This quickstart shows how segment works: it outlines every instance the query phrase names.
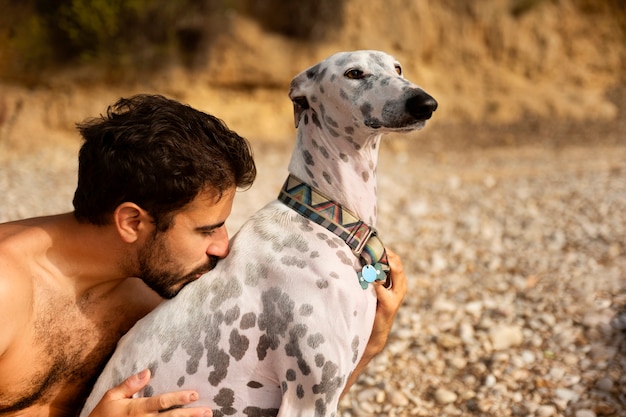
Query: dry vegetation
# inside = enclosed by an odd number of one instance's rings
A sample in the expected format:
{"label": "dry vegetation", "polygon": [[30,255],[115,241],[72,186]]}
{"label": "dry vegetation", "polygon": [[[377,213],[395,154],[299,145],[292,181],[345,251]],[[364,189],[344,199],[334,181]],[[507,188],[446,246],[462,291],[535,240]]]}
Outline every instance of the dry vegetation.
{"label": "dry vegetation", "polygon": [[214,113],[252,140],[286,140],[292,135],[291,108],[285,94],[292,75],[336,50],[381,49],[396,55],[403,63],[406,75],[425,87],[441,104],[433,125],[467,122],[501,124],[520,122],[532,117],[551,121],[558,119],[616,121],[618,108],[607,94],[624,84],[626,63],[625,4],[624,0],[584,0],[412,1],[395,0],[381,1],[332,0],[295,2],[236,0],[229,2],[202,1],[158,2],[143,0],[116,2],[73,0],[51,2],[1,0],[3,13],[0,19],[0,145],[7,150],[63,140],[69,135],[74,142],[73,123],[98,113],[118,97],[138,92],[162,92]]}

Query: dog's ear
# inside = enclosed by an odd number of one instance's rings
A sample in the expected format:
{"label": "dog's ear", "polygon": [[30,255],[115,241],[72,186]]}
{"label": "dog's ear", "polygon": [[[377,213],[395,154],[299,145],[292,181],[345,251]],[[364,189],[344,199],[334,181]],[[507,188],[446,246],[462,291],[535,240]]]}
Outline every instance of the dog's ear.
{"label": "dog's ear", "polygon": [[296,128],[298,127],[301,116],[304,111],[310,108],[306,94],[310,86],[316,78],[319,70],[319,63],[302,72],[292,79],[289,92],[289,96],[293,103],[294,107],[294,123]]}

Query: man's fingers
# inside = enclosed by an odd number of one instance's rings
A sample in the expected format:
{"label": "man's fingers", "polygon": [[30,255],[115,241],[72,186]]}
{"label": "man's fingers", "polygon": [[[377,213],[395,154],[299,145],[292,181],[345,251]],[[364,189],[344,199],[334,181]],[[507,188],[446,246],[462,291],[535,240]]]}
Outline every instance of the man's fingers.
{"label": "man's fingers", "polygon": [[[178,416],[189,415],[187,414],[182,414],[183,411],[188,412],[192,410],[177,410],[183,406],[198,400],[198,393],[191,391],[181,391],[178,392],[163,394],[148,398],[147,397],[144,406],[144,411],[149,413],[152,412],[159,412],[166,416],[170,415],[174,416]],[[167,411],[172,410],[172,413],[162,413],[167,410]],[[196,414],[188,414],[192,416]]]}
{"label": "man's fingers", "polygon": [[393,310],[398,309],[403,299],[406,294],[408,285],[401,259],[396,253],[388,249],[387,252],[390,270],[388,279],[392,282],[390,286],[386,286],[383,284],[377,284],[375,287],[379,304],[384,304],[383,308],[389,308]]}
{"label": "man's fingers", "polygon": [[407,291],[407,279],[402,262],[400,256],[391,250],[387,250],[388,254],[388,258],[390,267],[390,273],[392,278],[393,284],[392,290],[394,290],[403,297]]}
{"label": "man's fingers", "polygon": [[146,386],[150,379],[150,371],[146,369],[137,374],[131,376],[124,381],[119,385],[109,390],[105,395],[110,400],[118,400],[131,398],[136,393]]}
{"label": "man's fingers", "polygon": [[[146,386],[150,380],[151,372],[147,369],[128,378],[119,385],[107,391],[101,403],[108,407],[112,407],[115,403],[119,403],[121,408],[115,414],[119,416],[155,416],[157,415],[165,417],[212,417],[212,412],[210,409],[202,408],[180,408],[198,400],[199,397],[196,391],[182,391],[158,395],[153,397],[132,399],[132,396],[138,392]],[[120,400],[130,401],[123,405]],[[111,412],[103,412],[107,415]]]}

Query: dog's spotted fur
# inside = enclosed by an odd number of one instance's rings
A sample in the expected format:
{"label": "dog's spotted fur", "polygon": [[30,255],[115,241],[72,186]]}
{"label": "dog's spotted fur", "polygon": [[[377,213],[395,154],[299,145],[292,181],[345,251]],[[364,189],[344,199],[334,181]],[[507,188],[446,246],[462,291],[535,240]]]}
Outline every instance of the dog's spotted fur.
{"label": "dog's spotted fur", "polygon": [[[212,271],[184,288],[177,297],[164,303],[137,324],[120,342],[117,350],[98,381],[82,415],[86,416],[107,390],[135,372],[149,367],[154,377],[142,394],[146,396],[183,389],[198,390],[201,400],[196,405],[211,405],[215,416],[332,416],[336,414],[339,397],[350,374],[361,357],[371,332],[376,304],[374,290],[360,288],[356,273],[361,267],[358,260],[343,241],[324,228],[302,217],[278,201],[273,201],[250,218],[232,240],[230,254]],[[294,102],[297,142],[289,167],[290,172],[354,212],[371,225],[376,222],[376,194],[375,175],[380,137],[384,132],[420,129],[438,105],[433,98],[402,77],[400,67],[393,57],[378,51],[337,53],[293,78],[289,95]]]}

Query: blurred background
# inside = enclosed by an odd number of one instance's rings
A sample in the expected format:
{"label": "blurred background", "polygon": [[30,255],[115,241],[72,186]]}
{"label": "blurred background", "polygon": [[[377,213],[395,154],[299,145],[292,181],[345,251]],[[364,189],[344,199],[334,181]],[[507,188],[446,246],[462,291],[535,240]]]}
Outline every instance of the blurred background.
{"label": "blurred background", "polygon": [[[178,0],[0,0],[0,145],[6,151],[75,137],[73,123],[100,113],[117,98],[137,92],[160,92],[214,113],[251,140],[285,141],[293,135],[291,107],[286,95],[290,79],[300,71],[338,50],[379,49],[395,55],[403,64],[406,76],[419,84],[439,100],[440,108],[430,126],[473,124],[498,126],[521,124],[539,129],[553,123],[598,122],[606,130],[617,123],[623,106],[626,75],[626,0],[393,0],[381,1],[345,0]],[[500,141],[516,140],[509,134]]]}

